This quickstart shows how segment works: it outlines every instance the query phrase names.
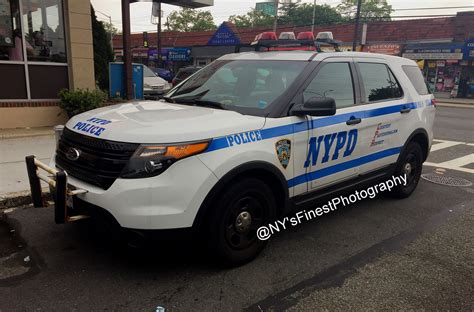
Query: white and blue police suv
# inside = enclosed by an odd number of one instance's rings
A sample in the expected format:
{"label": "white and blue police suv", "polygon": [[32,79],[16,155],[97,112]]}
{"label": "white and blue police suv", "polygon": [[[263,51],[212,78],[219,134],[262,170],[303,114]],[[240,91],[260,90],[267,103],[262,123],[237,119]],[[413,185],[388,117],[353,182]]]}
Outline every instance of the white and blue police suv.
{"label": "white and blue police suv", "polygon": [[[257,238],[256,230],[283,215],[337,191],[393,175],[407,175],[407,184],[398,186],[391,194],[400,198],[409,196],[416,187],[433,138],[432,128],[435,115],[433,99],[415,62],[403,58],[357,52],[319,53],[308,51],[240,52],[221,57],[171,90],[163,100],[126,103],[94,110],[76,116],[67,123],[59,140],[55,156],[49,166],[32,157],[27,157],[34,206],[42,206],[39,179],[45,180],[51,185],[55,195],[55,214],[57,223],[73,221],[91,216],[103,216],[137,239],[159,230],[187,230],[203,232],[215,252],[230,263],[239,264],[253,259],[264,247],[266,242]],[[37,174],[43,168],[49,175]]]}

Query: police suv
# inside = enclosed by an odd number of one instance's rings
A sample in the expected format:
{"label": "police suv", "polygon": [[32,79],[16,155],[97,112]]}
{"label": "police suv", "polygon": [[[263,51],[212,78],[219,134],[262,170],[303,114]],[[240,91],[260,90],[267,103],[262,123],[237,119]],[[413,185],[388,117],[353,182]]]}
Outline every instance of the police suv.
{"label": "police suv", "polygon": [[[334,192],[393,175],[407,175],[409,182],[394,189],[391,195],[401,198],[409,196],[416,187],[433,139],[432,127],[435,115],[434,101],[415,62],[403,58],[358,52],[319,53],[312,51],[239,52],[221,57],[174,88],[160,102],[140,101],[96,109],[73,117],[66,125],[59,139],[55,156],[49,166],[29,155],[27,159],[34,206],[43,206],[39,179],[49,182],[54,192],[56,222],[61,223],[101,215],[137,240],[159,230],[179,229],[207,235],[206,239],[219,256],[235,265],[253,259],[267,243],[257,238],[255,230],[281,216]],[[50,175],[40,174],[45,169]]]}

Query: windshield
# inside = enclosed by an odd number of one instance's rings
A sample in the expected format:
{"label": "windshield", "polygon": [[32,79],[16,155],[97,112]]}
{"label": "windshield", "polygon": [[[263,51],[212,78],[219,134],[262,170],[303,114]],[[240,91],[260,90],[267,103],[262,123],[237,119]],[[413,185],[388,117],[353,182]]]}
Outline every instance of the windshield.
{"label": "windshield", "polygon": [[168,98],[170,98],[178,103],[182,100],[196,100],[196,105],[205,102],[216,102],[226,108],[231,109],[245,108],[250,109],[263,110],[269,106],[281,95],[288,89],[307,64],[307,62],[297,61],[266,61],[233,60],[229,61],[216,61],[203,69],[168,94]]}
{"label": "windshield", "polygon": [[155,73],[149,68],[147,66],[143,66],[143,71],[144,77],[157,77]]}

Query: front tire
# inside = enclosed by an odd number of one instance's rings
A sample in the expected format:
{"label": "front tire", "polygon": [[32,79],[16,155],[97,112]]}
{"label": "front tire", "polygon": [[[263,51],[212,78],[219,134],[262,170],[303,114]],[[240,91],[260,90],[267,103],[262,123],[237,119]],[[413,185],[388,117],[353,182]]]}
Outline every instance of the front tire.
{"label": "front tire", "polygon": [[416,188],[422,173],[423,155],[421,147],[417,142],[410,142],[406,147],[399,160],[395,169],[394,177],[406,175],[407,182],[406,185],[400,185],[394,188],[389,194],[391,197],[398,198],[405,198],[411,195],[411,194]]}
{"label": "front tire", "polygon": [[256,233],[257,229],[263,225],[268,225],[275,217],[276,204],[274,196],[269,186],[259,179],[251,178],[241,178],[229,185],[215,203],[213,211],[213,215],[209,224],[210,243],[213,250],[226,264],[234,266],[246,263],[254,259],[264,248],[267,242],[258,239]]}

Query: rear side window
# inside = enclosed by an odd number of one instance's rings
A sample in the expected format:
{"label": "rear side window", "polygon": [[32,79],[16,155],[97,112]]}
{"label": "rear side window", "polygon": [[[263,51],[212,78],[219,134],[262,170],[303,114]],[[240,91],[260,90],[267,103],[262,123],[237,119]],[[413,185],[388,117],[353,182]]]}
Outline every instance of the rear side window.
{"label": "rear side window", "polygon": [[358,63],[359,70],[361,75],[365,93],[365,102],[372,102],[395,99],[402,97],[403,91],[387,65],[379,63]]}
{"label": "rear side window", "polygon": [[409,79],[419,95],[425,95],[429,94],[429,91],[422,75],[421,71],[418,66],[414,66],[404,65],[402,67],[405,73]]}

